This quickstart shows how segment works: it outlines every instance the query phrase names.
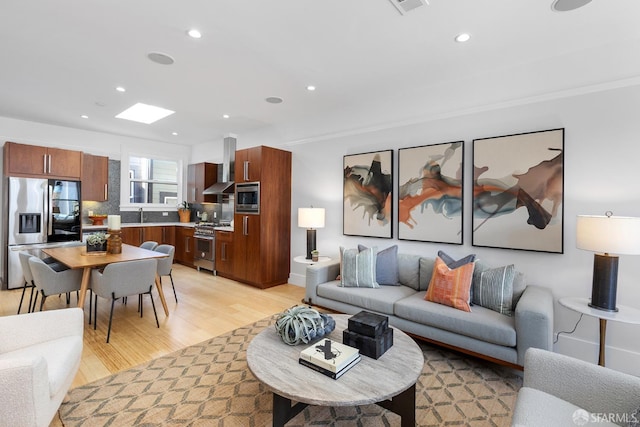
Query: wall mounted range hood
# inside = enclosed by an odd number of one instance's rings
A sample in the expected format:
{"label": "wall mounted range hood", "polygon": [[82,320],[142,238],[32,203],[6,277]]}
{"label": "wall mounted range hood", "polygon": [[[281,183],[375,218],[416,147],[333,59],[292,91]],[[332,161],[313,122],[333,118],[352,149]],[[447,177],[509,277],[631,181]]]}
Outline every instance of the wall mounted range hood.
{"label": "wall mounted range hood", "polygon": [[219,176],[218,182],[207,188],[202,193],[206,195],[216,195],[233,194],[235,190],[234,176],[236,143],[236,138],[233,136],[225,136],[223,142],[223,157],[222,172]]}

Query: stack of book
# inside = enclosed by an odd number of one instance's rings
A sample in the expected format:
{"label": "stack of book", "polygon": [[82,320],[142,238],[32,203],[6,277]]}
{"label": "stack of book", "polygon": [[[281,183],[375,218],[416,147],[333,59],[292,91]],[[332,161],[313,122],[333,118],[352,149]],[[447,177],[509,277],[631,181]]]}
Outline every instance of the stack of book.
{"label": "stack of book", "polygon": [[359,349],[325,338],[310,346],[301,351],[299,359],[299,363],[315,370],[331,378],[336,379],[341,376],[352,367],[360,361]]}

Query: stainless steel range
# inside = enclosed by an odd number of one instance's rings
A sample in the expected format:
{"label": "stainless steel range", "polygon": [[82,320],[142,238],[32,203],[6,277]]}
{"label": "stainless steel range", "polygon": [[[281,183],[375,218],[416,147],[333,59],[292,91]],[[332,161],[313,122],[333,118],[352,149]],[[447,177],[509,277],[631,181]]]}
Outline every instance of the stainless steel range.
{"label": "stainless steel range", "polygon": [[195,241],[194,264],[199,272],[201,268],[203,268],[211,271],[215,275],[215,225],[211,222],[201,222],[195,225],[194,235]]}

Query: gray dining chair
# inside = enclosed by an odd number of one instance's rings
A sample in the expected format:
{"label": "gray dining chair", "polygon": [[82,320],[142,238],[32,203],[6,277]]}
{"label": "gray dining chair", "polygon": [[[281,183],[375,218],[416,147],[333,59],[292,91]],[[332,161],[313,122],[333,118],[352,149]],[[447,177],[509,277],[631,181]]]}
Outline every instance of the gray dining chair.
{"label": "gray dining chair", "polygon": [[158,244],[157,242],[153,241],[144,241],[140,246],[140,248],[151,250],[155,250],[157,248]]}
{"label": "gray dining chair", "polygon": [[27,288],[31,289],[28,308],[28,312],[32,312],[32,307],[35,287],[34,284],[30,266],[28,261],[33,255],[25,251],[20,251],[18,255],[22,270],[24,279],[24,283],[22,293],[20,300],[18,309],[16,314],[20,314],[21,309]]}
{"label": "gray dining chair", "polygon": [[[155,279],[157,268],[157,263],[156,259],[145,259],[132,261],[113,263],[106,266],[102,272],[98,270],[93,270],[91,276],[91,288],[95,296],[94,299],[93,309],[95,313],[94,324],[94,331],[97,325],[97,296],[111,300],[111,308],[106,342],[109,344],[115,300],[130,296],[148,294],[151,300],[157,327],[159,328],[159,324],[154,301],[151,292],[152,288],[155,283]],[[143,307],[140,303],[140,317],[143,317]]]}
{"label": "gray dining chair", "polygon": [[172,275],[172,266],[174,258],[175,251],[175,247],[171,245],[164,244],[158,246],[155,251],[167,254],[169,256],[161,258],[157,258],[158,266],[157,272],[161,282],[163,276],[169,276],[173,290],[176,303],[178,302],[176,292]]}
{"label": "gray dining chair", "polygon": [[[42,260],[35,256],[31,256],[28,261],[33,278],[34,285],[37,291],[33,305],[35,311],[38,294],[42,297],[40,304],[40,311],[42,311],[47,297],[53,295],[60,294],[68,294],[75,291],[79,291],[81,287],[82,274],[82,270],[78,269],[65,269],[61,271],[54,269],[55,264],[47,264]],[[70,304],[69,296],[67,295],[67,304]]]}

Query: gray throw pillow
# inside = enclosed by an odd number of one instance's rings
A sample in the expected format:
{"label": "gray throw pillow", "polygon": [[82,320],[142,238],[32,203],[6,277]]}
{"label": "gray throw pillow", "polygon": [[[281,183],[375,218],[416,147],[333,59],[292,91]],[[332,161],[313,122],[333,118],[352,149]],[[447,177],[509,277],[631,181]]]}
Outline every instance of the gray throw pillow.
{"label": "gray throw pillow", "polygon": [[[376,261],[376,275],[375,280],[380,285],[399,285],[398,278],[398,261],[397,257],[398,249],[398,245],[394,245],[377,252]],[[357,249],[360,251],[367,249],[367,247],[359,244]]]}
{"label": "gray throw pillow", "polygon": [[379,288],[376,278],[376,248],[369,248],[359,252],[358,249],[346,249],[340,246],[341,262],[341,281],[340,286],[345,287],[356,287]]}
{"label": "gray throw pillow", "polygon": [[473,292],[473,303],[508,316],[512,316],[513,281],[515,276],[515,269],[514,265],[509,265],[492,269],[486,269],[480,273],[480,280],[475,282],[472,286],[476,286]]}

